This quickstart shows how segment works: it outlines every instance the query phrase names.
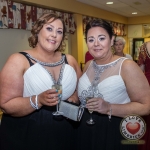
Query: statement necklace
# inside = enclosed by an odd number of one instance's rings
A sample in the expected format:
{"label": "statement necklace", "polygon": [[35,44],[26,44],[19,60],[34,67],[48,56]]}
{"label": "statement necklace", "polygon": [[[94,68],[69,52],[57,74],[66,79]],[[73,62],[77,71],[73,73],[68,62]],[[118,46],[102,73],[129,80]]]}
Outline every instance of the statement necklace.
{"label": "statement necklace", "polygon": [[28,57],[34,61],[42,65],[43,66],[54,67],[60,65],[64,63],[64,57],[66,56],[63,55],[60,61],[53,63],[48,63],[40,61],[37,59],[28,54],[27,55]]}

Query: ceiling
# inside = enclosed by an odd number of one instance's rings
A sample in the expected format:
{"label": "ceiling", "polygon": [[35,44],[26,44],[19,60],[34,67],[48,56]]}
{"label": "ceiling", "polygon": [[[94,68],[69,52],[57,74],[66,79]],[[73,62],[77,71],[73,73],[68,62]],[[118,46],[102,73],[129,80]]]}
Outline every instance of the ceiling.
{"label": "ceiling", "polygon": [[[86,4],[91,5],[95,7],[115,13],[126,17],[130,17],[143,16],[150,15],[150,0],[76,0],[78,1]],[[111,5],[107,5],[106,2],[115,2]],[[132,12],[137,12],[137,14],[133,15]]]}

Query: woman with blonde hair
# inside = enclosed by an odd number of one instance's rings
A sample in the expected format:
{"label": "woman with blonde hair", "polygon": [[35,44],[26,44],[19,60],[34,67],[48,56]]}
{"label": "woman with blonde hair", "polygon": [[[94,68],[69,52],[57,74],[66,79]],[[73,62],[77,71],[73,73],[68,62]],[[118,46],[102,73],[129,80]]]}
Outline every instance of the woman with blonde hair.
{"label": "woman with blonde hair", "polygon": [[113,48],[114,46],[114,54],[119,56],[129,58],[129,59],[133,60],[132,56],[128,54],[126,54],[123,52],[126,42],[124,38],[122,37],[117,36],[115,39],[114,44]]}

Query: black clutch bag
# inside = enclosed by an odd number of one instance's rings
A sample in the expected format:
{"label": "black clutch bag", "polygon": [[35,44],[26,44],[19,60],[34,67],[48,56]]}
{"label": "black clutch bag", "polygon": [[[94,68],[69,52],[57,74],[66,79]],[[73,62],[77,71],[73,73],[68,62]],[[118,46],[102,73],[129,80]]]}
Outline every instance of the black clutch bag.
{"label": "black clutch bag", "polygon": [[80,121],[82,117],[84,111],[84,107],[82,105],[78,105],[74,103],[70,102],[66,100],[67,101],[60,101],[59,106],[59,113],[60,111],[62,116],[63,115],[65,117],[75,121]]}

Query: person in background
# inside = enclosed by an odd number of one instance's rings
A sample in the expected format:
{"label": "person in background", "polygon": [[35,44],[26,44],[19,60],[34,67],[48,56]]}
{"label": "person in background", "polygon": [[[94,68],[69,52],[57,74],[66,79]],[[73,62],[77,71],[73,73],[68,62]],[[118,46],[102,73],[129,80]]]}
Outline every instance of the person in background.
{"label": "person in background", "polygon": [[[138,60],[137,62],[140,67],[144,73],[149,83],[150,86],[150,41],[143,43],[139,48],[139,55]],[[145,144],[143,145],[139,145],[139,150],[149,150],[150,148],[150,143],[147,141],[150,141],[150,115],[146,116],[143,117],[146,123],[146,128],[147,126],[146,132],[143,138],[141,139],[145,141]]]}
{"label": "person in background", "polygon": [[89,62],[88,61],[93,59],[93,57],[89,52],[88,50],[85,55],[85,63]]}
{"label": "person in background", "polygon": [[[78,87],[78,95],[82,105],[85,105],[87,109],[85,109],[78,130],[78,142],[77,144],[78,150],[86,149],[91,150],[133,150],[137,149],[137,145],[131,145],[123,144],[120,142],[124,139],[120,131],[120,124],[123,118],[128,115],[134,114],[142,116],[150,114],[150,88],[146,78],[141,70],[137,64],[133,61],[124,57],[117,56],[112,53],[111,47],[114,43],[114,34],[112,26],[106,21],[102,19],[96,19],[91,21],[86,25],[85,36],[88,49],[94,58],[94,60],[87,62],[84,68],[83,73],[79,80]],[[85,122],[91,117],[88,111],[92,112],[93,119],[95,120],[95,124],[91,126]],[[86,102],[86,99],[93,96],[93,90],[94,92],[94,98],[92,98]]]}
{"label": "person in background", "polygon": [[[56,117],[52,113],[56,111],[56,106],[60,98],[62,100],[67,100],[75,103],[79,103],[76,88],[78,80],[81,74],[81,71],[75,58],[68,54],[62,54],[62,50],[64,49],[65,25],[62,19],[55,14],[50,13],[46,13],[39,18],[34,25],[31,31],[31,35],[28,40],[32,49],[11,55],[1,71],[0,86],[0,107],[3,112],[3,115],[0,127],[0,149],[3,150],[48,150],[58,150],[62,149],[67,150],[74,149],[73,143],[75,140],[75,127],[73,122],[68,119]],[[52,88],[53,84],[62,85],[62,94],[59,94],[57,89]]]}
{"label": "person in background", "polygon": [[85,63],[80,63],[80,67],[82,72],[83,70],[83,69],[85,65],[88,61],[93,59],[93,57],[89,52],[88,50],[85,54]]}
{"label": "person in background", "polygon": [[126,42],[124,38],[122,37],[117,36],[115,39],[114,44],[114,52],[115,50],[114,54],[119,56],[128,58],[132,60],[133,60],[132,56],[128,54],[126,54],[123,52]]}

